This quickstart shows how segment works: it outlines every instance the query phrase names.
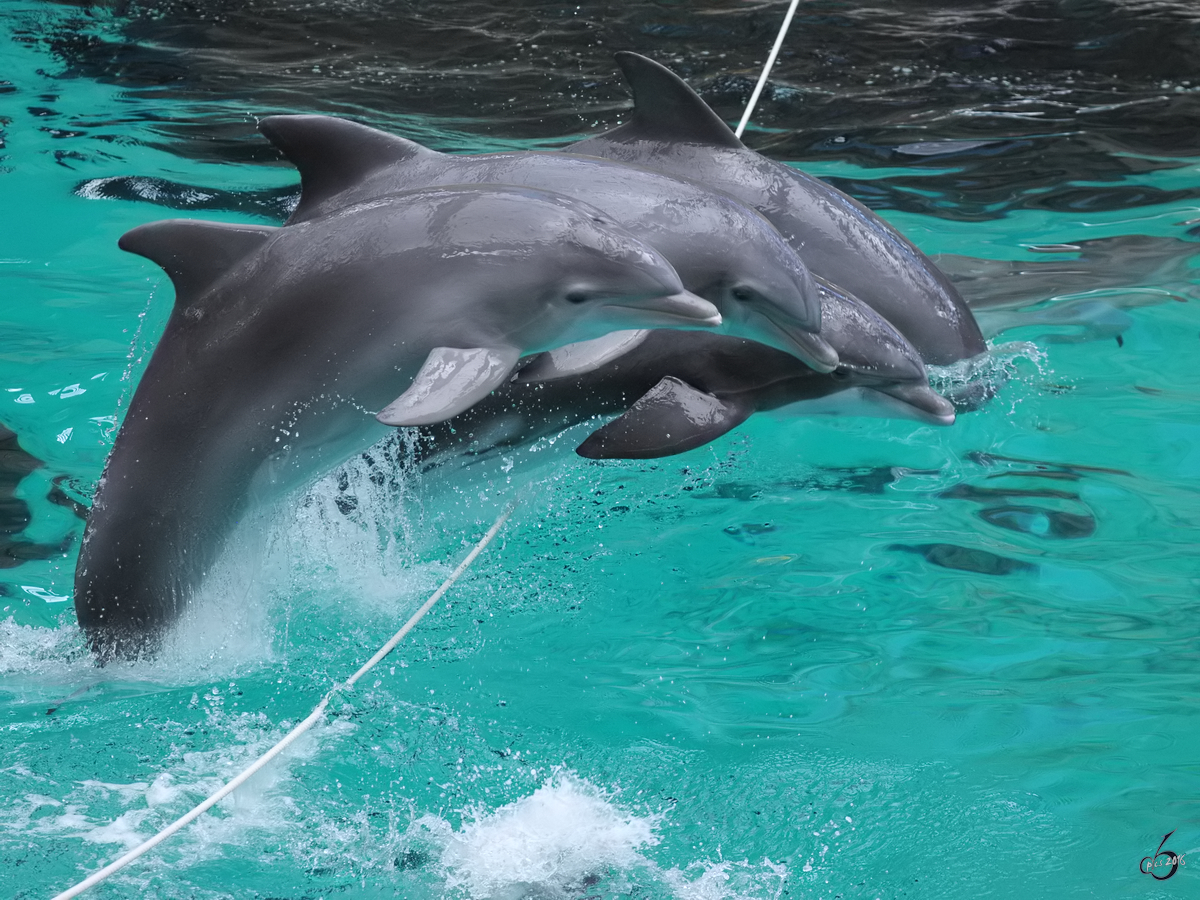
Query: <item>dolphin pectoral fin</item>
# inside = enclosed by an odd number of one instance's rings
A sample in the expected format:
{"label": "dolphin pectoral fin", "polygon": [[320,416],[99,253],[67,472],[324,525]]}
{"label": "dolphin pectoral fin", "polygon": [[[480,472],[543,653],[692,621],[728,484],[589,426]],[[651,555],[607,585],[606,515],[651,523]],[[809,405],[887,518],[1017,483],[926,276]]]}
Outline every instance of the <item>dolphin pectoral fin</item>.
{"label": "dolphin pectoral fin", "polygon": [[432,350],[409,388],[375,417],[382,423],[391,426],[413,426],[431,424],[446,420],[468,409],[506,381],[520,354],[514,347],[464,349],[439,347]]}
{"label": "dolphin pectoral fin", "polygon": [[436,153],[414,142],[341,118],[317,115],[280,115],[266,117],[259,121],[258,128],[299,170],[302,183],[301,199],[287,223],[292,224],[311,218],[318,207],[333,196],[353,186],[381,167]]}
{"label": "dolphin pectoral fin", "polygon": [[669,69],[646,57],[630,51],[621,51],[614,56],[632,90],[634,101],[633,120],[604,135],[605,139],[626,142],[641,140],[688,143],[739,149],[745,147],[729,127],[696,93],[690,86]]}
{"label": "dolphin pectoral fin", "polygon": [[256,250],[280,229],[276,227],[234,224],[181,219],[154,222],[137,227],[125,233],[117,243],[121,249],[147,258],[164,269],[175,287],[177,309],[187,306],[197,299],[236,263]]}
{"label": "dolphin pectoral fin", "polygon": [[594,371],[603,365],[625,354],[643,342],[650,333],[649,329],[612,332],[597,339],[569,344],[537,356],[517,374],[516,381],[520,383],[541,382]]}
{"label": "dolphin pectoral fin", "polygon": [[580,456],[593,459],[648,459],[674,455],[703,445],[728,432],[747,419],[754,410],[752,405],[719,399],[671,376],[667,376],[632,405],[626,413],[594,432],[575,450]]}

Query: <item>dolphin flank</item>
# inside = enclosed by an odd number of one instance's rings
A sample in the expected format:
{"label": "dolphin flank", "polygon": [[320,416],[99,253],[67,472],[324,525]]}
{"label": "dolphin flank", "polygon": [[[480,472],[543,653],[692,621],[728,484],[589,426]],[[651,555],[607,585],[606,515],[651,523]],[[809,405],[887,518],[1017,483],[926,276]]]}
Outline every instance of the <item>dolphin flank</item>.
{"label": "dolphin flank", "polygon": [[747,148],[694,91],[670,70],[637,53],[619,52],[615,57],[634,94],[632,120],[610,131],[569,145],[567,152],[608,158],[695,180],[731,195],[764,214],[801,256],[812,273],[844,288],[884,316],[917,348],[926,363],[944,365],[985,352],[986,345],[972,314],[948,278],[917,248],[875,213],[826,183]]}
{"label": "dolphin flank", "polygon": [[504,381],[520,355],[599,336],[614,328],[715,325],[721,320],[712,304],[686,292],[667,260],[593,207],[551,192],[503,186],[457,186],[416,191],[283,228],[173,220],[140,226],[121,238],[121,247],[161,264],[176,287],[175,305],[115,440],[97,491],[76,569],[74,605],[90,645],[102,659],[151,652],[183,611],[244,510],[312,480],[387,434],[387,424],[416,424],[456,415]]}
{"label": "dolphin flank", "polygon": [[[513,152],[472,155],[443,154],[367,126],[329,116],[301,115],[264,117],[258,128],[300,169],[302,193],[289,225],[359,202],[370,201],[400,191],[432,185],[489,183],[522,185],[558,192],[594,205],[667,257],[688,290],[713,302],[724,316],[724,332],[750,338],[797,355],[812,367],[828,372],[837,365],[836,355],[819,334],[821,310],[818,290],[803,260],[765,217],[725,192],[638,166],[589,157],[547,152]],[[576,362],[582,371],[596,362],[580,357]]]}

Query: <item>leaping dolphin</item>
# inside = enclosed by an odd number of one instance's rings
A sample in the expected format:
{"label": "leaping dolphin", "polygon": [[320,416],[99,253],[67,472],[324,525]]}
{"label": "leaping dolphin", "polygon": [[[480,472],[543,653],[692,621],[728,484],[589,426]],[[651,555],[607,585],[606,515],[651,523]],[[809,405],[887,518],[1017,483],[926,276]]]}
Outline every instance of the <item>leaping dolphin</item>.
{"label": "leaping dolphin", "polygon": [[594,207],[548,192],[508,186],[460,186],[418,190],[282,228],[176,220],[153,223],[127,232],[119,246],[162,265],[175,287],[176,302],[116,438],[97,491],[76,569],[75,602],[80,624],[100,658],[150,652],[181,612],[251,498],[270,500],[375,443],[389,424],[421,424],[456,414],[503,382],[520,356],[616,328],[719,325],[713,305],[686,292],[668,261]]}
{"label": "leaping dolphin", "polygon": [[926,363],[942,365],[980,354],[987,349],[978,325],[952,283],[921,251],[875,213],[833,187],[794,168],[769,159],[746,147],[720,117],[678,76],[656,62],[633,52],[618,52],[615,58],[632,90],[634,103],[630,121],[608,132],[572,144],[565,149],[572,154],[587,154],[642,166],[699,182],[730,194],[763,214],[795,248],[813,273],[851,292],[884,316],[918,349]]}
{"label": "leaping dolphin", "polygon": [[[302,181],[301,198],[287,224],[296,224],[356,202],[376,199],[398,191],[438,184],[496,183],[522,185],[559,192],[596,206],[662,253],[673,265],[687,289],[715,303],[725,320],[723,330],[795,353],[812,367],[828,372],[837,365],[836,355],[821,337],[818,291],[802,259],[763,216],[728,195],[691,182],[641,168],[588,157],[530,151],[450,156],[361,124],[325,115],[271,116],[259,121],[260,130],[299,170]],[[576,358],[581,372],[601,361]]]}
{"label": "leaping dolphin", "polygon": [[431,461],[442,452],[461,449],[477,452],[531,442],[597,416],[622,413],[583,442],[577,452],[588,458],[658,458],[694,449],[730,431],[758,411],[779,410],[787,414],[838,412],[910,418],[930,424],[949,425],[955,420],[954,406],[931,390],[920,355],[896,329],[864,303],[836,287],[822,282],[823,332],[842,360],[834,373],[818,373],[789,354],[743,339],[701,331],[651,331],[626,334],[626,351],[595,370],[581,374],[558,374],[554,359],[575,350],[569,346],[528,359],[516,377],[470,409],[448,421],[422,428],[418,451]]}

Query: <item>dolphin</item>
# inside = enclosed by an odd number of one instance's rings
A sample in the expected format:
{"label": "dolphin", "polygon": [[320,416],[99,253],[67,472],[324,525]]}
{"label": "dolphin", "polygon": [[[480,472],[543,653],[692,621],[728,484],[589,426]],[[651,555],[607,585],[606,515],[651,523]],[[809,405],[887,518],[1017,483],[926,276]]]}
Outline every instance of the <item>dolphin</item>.
{"label": "dolphin", "polygon": [[137,227],[120,238],[121,247],[163,266],[175,287],[176,302],[114,442],[95,496],[75,574],[75,605],[81,627],[100,659],[154,651],[219,553],[238,518],[255,501],[271,501],[375,443],[391,425],[426,423],[457,414],[505,380],[521,355],[632,326],[714,327],[721,320],[712,304],[686,292],[668,261],[597,209],[551,192],[508,186],[455,186],[409,192],[283,228],[172,220]]}
{"label": "dolphin", "polygon": [[[353,203],[375,199],[398,191],[438,184],[496,183],[522,185],[559,192],[596,206],[663,254],[675,268],[687,289],[713,302],[722,313],[726,331],[794,353],[815,369],[832,371],[837,357],[818,333],[821,318],[818,291],[803,261],[763,216],[728,195],[648,169],[593,158],[543,152],[514,152],[450,156],[364,125],[333,117],[310,115],[267,116],[258,123],[261,131],[299,170],[303,186],[299,202],[287,223],[291,226]],[[581,372],[605,360],[579,357],[575,361]]]}
{"label": "dolphin", "polygon": [[447,421],[420,429],[417,451],[431,463],[451,451],[465,449],[474,453],[531,442],[600,415],[622,414],[586,439],[576,451],[587,458],[656,458],[692,450],[735,428],[756,411],[777,410],[787,415],[832,412],[911,418],[930,424],[949,425],[955,420],[954,406],[931,390],[924,366],[916,349],[888,322],[855,297],[831,284],[819,282],[823,311],[823,332],[842,360],[834,373],[819,373],[787,353],[740,338],[698,331],[656,330],[628,333],[628,350],[593,371],[558,375],[552,358],[574,350],[569,346],[527,359],[514,378],[467,411]]}
{"label": "dolphin", "polygon": [[953,284],[923,253],[875,213],[835,188],[794,168],[769,159],[746,147],[720,117],[678,76],[656,62],[633,52],[618,52],[615,58],[632,90],[635,101],[630,121],[612,130],[569,145],[565,151],[613,159],[700,182],[731,195],[762,213],[796,249],[812,273],[853,293],[894,324],[930,364],[943,365],[980,354],[988,349],[977,324]]}

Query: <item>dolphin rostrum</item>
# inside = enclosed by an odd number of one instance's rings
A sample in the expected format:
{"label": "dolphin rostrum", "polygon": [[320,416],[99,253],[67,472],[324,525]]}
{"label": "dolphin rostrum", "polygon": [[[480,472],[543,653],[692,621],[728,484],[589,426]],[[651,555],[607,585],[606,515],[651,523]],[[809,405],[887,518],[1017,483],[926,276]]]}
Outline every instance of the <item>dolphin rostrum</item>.
{"label": "dolphin rostrum", "polygon": [[559,375],[551,359],[575,349],[570,346],[528,359],[516,377],[469,410],[445,422],[422,428],[418,451],[431,462],[442,453],[462,448],[474,452],[527,443],[600,415],[622,414],[583,442],[577,451],[588,458],[653,458],[677,454],[702,445],[735,428],[756,411],[778,410],[786,414],[839,413],[911,418],[930,424],[949,425],[955,420],[954,406],[931,390],[920,355],[896,329],[864,303],[836,287],[821,282],[824,333],[842,362],[833,373],[818,373],[789,354],[743,339],[699,331],[657,330],[626,333],[625,351],[592,372]]}
{"label": "dolphin rostrum", "polygon": [[100,481],[76,569],[75,602],[80,624],[100,658],[151,652],[182,611],[251,500],[272,500],[362,450],[387,433],[386,424],[422,424],[455,415],[505,380],[521,354],[597,337],[612,328],[716,325],[721,320],[712,304],[686,292],[668,261],[595,208],[549,192],[509,186],[460,186],[425,189],[357,206],[286,228],[173,220],[135,227],[119,244],[163,266],[175,287],[176,305],[132,399]]}
{"label": "dolphin rostrum", "polygon": [[917,348],[926,363],[942,365],[980,354],[987,349],[978,325],[952,283],[921,251],[875,213],[833,187],[794,168],[769,159],[746,147],[720,117],[678,76],[656,62],[633,52],[618,52],[615,57],[635,96],[631,120],[615,129],[570,145],[566,152],[609,158],[700,182],[731,195],[762,213],[797,250],[812,273],[848,290],[888,319]]}
{"label": "dolphin rostrum", "polygon": [[[299,203],[287,224],[296,224],[352,203],[372,200],[398,191],[438,184],[496,183],[522,185],[559,192],[598,207],[669,259],[687,289],[713,302],[723,315],[725,332],[754,339],[796,354],[814,368],[830,372],[836,365],[836,355],[819,335],[820,307],[817,288],[799,255],[763,216],[727,194],[638,166],[567,154],[527,151],[451,156],[349,120],[317,115],[268,116],[259,122],[260,130],[299,170],[303,184]],[[580,357],[573,361],[583,371],[601,362]]]}

